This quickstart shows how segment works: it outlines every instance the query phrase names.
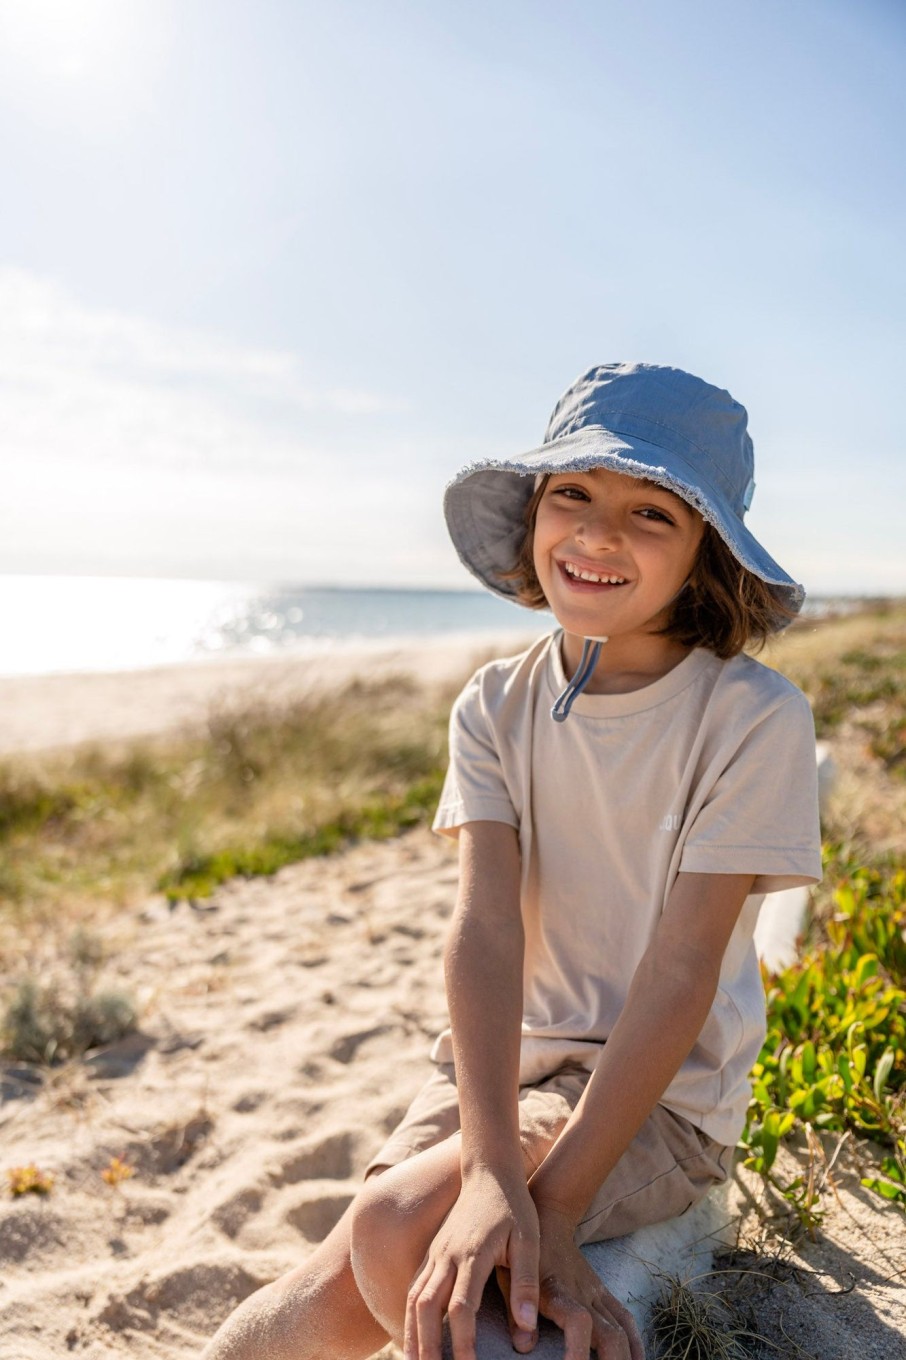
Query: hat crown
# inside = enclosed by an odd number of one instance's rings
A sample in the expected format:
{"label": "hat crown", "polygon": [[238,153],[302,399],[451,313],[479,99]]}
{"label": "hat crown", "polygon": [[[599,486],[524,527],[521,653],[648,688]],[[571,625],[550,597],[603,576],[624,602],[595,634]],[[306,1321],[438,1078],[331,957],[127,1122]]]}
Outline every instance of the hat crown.
{"label": "hat crown", "polygon": [[640,439],[679,456],[708,484],[720,489],[740,519],[745,515],[753,488],[754,450],[747,428],[747,411],[729,393],[679,369],[646,364],[599,364],[586,372],[563,394],[553,411],[544,439],[545,446],[583,429],[602,428],[624,437]]}

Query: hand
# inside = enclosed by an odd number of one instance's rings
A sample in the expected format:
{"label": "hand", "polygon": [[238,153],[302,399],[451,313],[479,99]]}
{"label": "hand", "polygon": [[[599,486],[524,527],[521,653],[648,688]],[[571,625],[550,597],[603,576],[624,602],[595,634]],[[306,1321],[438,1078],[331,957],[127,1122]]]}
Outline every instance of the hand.
{"label": "hand", "polygon": [[467,1175],[458,1199],[431,1244],[424,1265],[416,1277],[407,1297],[404,1337],[404,1360],[440,1360],[442,1319],[447,1312],[455,1360],[475,1360],[475,1320],[485,1285],[494,1267],[505,1267],[510,1274],[514,1344],[525,1350],[534,1344],[538,1302],[538,1217],[526,1184],[519,1173],[506,1180],[484,1167]]}
{"label": "hand", "polygon": [[589,1360],[590,1349],[594,1348],[599,1360],[644,1360],[644,1348],[634,1319],[628,1309],[609,1292],[586,1261],[574,1240],[575,1224],[567,1215],[549,1206],[539,1205],[540,1249],[539,1271],[540,1283],[540,1312],[558,1325],[564,1333],[565,1345],[564,1360]]}

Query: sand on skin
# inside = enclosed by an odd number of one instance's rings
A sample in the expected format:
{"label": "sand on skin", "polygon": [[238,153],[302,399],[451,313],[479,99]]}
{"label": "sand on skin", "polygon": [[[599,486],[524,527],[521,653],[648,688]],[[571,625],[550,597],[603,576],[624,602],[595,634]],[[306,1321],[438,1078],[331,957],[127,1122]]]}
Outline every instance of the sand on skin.
{"label": "sand on skin", "polygon": [[[105,982],[133,991],[142,1004],[141,1034],[35,1083],[29,1070],[6,1064],[0,1113],[0,1170],[34,1160],[57,1177],[50,1197],[0,1200],[0,1352],[6,1360],[195,1356],[223,1316],[254,1287],[299,1263],[349,1203],[367,1160],[428,1073],[427,1050],[445,1015],[440,953],[456,882],[455,852],[448,843],[421,829],[389,843],[359,845],[335,857],[290,866],[270,880],[234,881],[198,907],[150,898],[136,917],[107,923]],[[859,1354],[865,1360],[899,1356],[906,1327],[906,1233],[902,1216],[861,1189],[851,1169],[839,1175],[839,1198],[829,1195],[822,1243],[804,1247],[799,1263],[821,1273],[792,1280],[783,1290],[783,1329],[820,1360]],[[99,1176],[113,1155],[123,1157],[137,1169],[135,1177],[112,1191]],[[853,1292],[834,1292],[853,1274]]]}

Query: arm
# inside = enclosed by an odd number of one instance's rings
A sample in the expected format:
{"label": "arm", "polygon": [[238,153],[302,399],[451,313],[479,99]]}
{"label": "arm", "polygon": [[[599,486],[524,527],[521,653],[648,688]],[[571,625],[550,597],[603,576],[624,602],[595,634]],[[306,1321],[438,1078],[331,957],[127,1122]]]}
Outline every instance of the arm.
{"label": "arm", "polygon": [[518,1076],[521,1032],[524,941],[520,903],[520,862],[517,832],[501,822],[472,822],[460,831],[460,891],[445,950],[445,972],[462,1122],[461,1187],[459,1198],[436,1236],[407,1300],[405,1355],[423,1360],[439,1360],[442,1317],[447,1310],[456,1360],[474,1360],[475,1318],[485,1284],[496,1266],[511,1271],[510,1307],[525,1346],[530,1346],[537,1313],[538,1283],[538,1223],[526,1182],[518,1125]]}
{"label": "arm", "polygon": [[742,905],[752,886],[753,875],[681,873],[677,878],[653,940],[635,971],[623,1011],[602,1051],[601,1057],[576,1109],[529,1185],[538,1210],[541,1234],[541,1309],[566,1329],[560,1316],[574,1316],[576,1302],[589,1314],[592,1299],[600,1296],[600,1286],[574,1244],[574,1233],[582,1215],[691,1050],[701,1030],[715,997],[722,958]]}
{"label": "arm", "polygon": [[458,901],[446,943],[444,962],[462,1124],[462,1165],[464,1178],[484,1166],[504,1175],[517,1173],[523,1177],[517,1106],[522,1010],[522,977],[524,941],[520,902],[520,858],[516,830],[502,823],[478,822],[465,825],[460,832],[460,887]]}

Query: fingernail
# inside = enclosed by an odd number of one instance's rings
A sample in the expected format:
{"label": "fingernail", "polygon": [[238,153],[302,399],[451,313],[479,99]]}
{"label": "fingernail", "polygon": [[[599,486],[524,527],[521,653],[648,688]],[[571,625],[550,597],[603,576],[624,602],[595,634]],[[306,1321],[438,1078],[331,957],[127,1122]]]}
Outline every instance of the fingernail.
{"label": "fingernail", "polygon": [[521,1303],[517,1309],[517,1320],[527,1328],[531,1330],[535,1327],[537,1319],[536,1309],[529,1303]]}

